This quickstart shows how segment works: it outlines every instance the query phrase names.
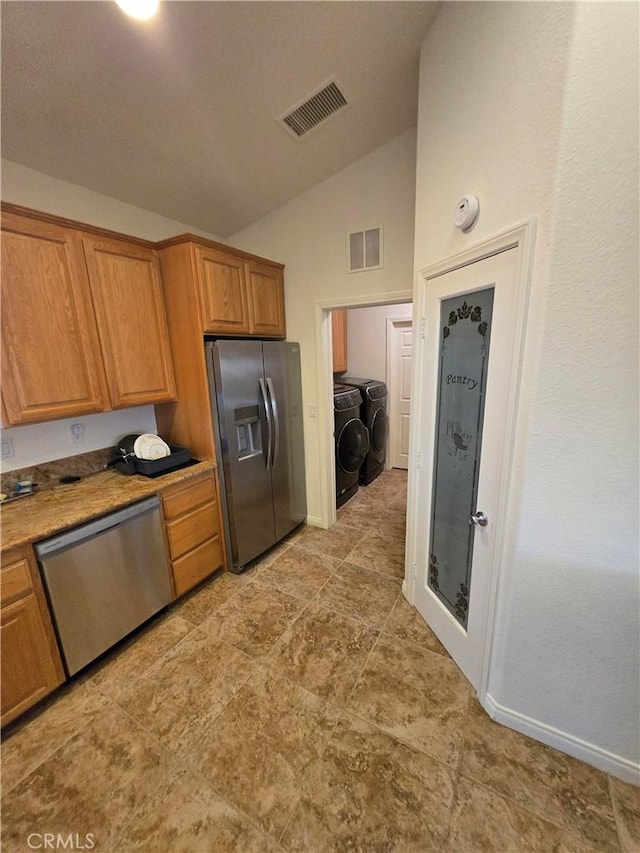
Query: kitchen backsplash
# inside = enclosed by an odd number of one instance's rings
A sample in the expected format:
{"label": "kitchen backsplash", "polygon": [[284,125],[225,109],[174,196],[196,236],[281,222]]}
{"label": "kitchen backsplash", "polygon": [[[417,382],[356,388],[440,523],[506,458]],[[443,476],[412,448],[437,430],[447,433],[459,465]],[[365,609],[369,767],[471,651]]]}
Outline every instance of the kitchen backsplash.
{"label": "kitchen backsplash", "polygon": [[20,482],[29,481],[41,488],[49,488],[59,485],[61,477],[75,476],[82,477],[104,470],[114,456],[113,444],[108,447],[92,451],[2,473],[0,477],[0,491],[5,494],[11,494],[15,489],[16,483]]}
{"label": "kitchen backsplash", "polygon": [[[2,429],[2,439],[9,439],[8,443],[3,441],[2,472],[6,473],[47,462],[112,446],[125,434],[157,433],[154,406],[143,406],[78,417]],[[74,429],[81,426],[80,440],[76,439]]]}

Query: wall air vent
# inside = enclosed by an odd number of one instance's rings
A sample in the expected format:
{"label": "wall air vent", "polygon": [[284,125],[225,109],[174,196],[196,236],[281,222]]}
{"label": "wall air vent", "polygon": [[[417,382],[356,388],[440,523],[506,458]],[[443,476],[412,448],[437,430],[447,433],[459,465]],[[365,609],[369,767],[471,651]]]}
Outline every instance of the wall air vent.
{"label": "wall air vent", "polygon": [[383,264],[382,251],[382,228],[379,226],[357,232],[353,232],[348,235],[348,257],[349,261],[348,272],[356,272],[381,268]]}
{"label": "wall air vent", "polygon": [[288,110],[278,120],[293,137],[300,140],[328,118],[348,106],[346,98],[334,80],[324,84],[320,88],[295,106]]}

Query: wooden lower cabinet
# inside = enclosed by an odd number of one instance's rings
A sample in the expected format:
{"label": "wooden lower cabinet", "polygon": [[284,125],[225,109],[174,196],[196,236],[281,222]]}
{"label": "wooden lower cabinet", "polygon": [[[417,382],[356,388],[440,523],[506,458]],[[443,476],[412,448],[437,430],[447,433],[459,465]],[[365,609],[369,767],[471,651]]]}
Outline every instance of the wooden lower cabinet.
{"label": "wooden lower cabinet", "polygon": [[224,558],[221,539],[219,535],[208,539],[172,562],[177,598],[186,592],[223,565]]}
{"label": "wooden lower cabinet", "polygon": [[176,595],[179,597],[215,571],[224,565],[224,550],[222,541],[216,485],[213,472],[209,472],[172,487],[162,493],[162,499],[167,547],[172,566]]}
{"label": "wooden lower cabinet", "polygon": [[1,726],[6,725],[43,698],[64,681],[65,677],[36,563],[30,545],[3,555],[0,577],[0,590],[1,666],[2,672],[1,695]]}

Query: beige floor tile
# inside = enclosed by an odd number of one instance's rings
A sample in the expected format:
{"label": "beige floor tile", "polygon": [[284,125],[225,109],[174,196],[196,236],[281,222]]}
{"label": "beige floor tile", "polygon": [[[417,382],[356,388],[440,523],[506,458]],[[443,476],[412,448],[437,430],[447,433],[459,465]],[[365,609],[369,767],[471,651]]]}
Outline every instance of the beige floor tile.
{"label": "beige floor tile", "polygon": [[354,528],[375,533],[382,536],[388,536],[398,539],[404,539],[406,535],[406,516],[404,510],[400,507],[392,507],[391,505],[377,504],[368,505],[360,503],[345,505],[339,517],[339,523]]}
{"label": "beige floor tile", "polygon": [[91,681],[104,695],[115,699],[130,690],[132,683],[140,677],[165,653],[193,630],[193,625],[179,615],[171,613],[161,617],[137,633],[124,644],[116,648],[103,660],[94,665],[89,672]]}
{"label": "beige floor tile", "polygon": [[405,541],[404,537],[381,534],[375,531],[369,531],[346,557],[349,563],[378,572],[401,580],[404,576],[405,550]]}
{"label": "beige floor tile", "polygon": [[354,713],[374,723],[395,737],[452,766],[456,765],[459,755],[463,726],[471,693],[471,687],[453,661],[435,653],[393,639],[382,634],[356,686],[348,707]]}
{"label": "beige floor tile", "polygon": [[640,788],[610,776],[609,780],[613,807],[622,850],[626,853],[638,853],[640,849]]}
{"label": "beige floor tile", "polygon": [[238,649],[220,642],[201,629],[195,629],[183,642],[173,648],[133,686],[129,694],[119,701],[124,709],[149,731],[173,753],[178,754],[198,739],[202,730],[210,726],[217,715],[255,670],[255,665],[250,658]]}
{"label": "beige floor tile", "polygon": [[359,500],[358,494],[338,511],[338,522],[343,525],[348,525],[364,531],[377,531],[379,524],[383,523],[387,513],[388,507],[377,505],[368,504]]}
{"label": "beige floor tile", "polygon": [[606,774],[551,748],[491,721],[478,702],[473,700],[466,723],[461,769],[464,774],[516,802],[543,818],[563,827],[604,851],[618,849],[618,841]]}
{"label": "beige floor tile", "polygon": [[337,715],[329,704],[286,680],[274,677],[264,670],[260,670],[244,685],[188,756],[194,766],[217,792],[259,823],[262,828],[274,837],[279,837],[296,805],[310,764],[320,756],[338,719]]}
{"label": "beige floor tile", "polygon": [[325,555],[342,561],[361,539],[363,535],[362,530],[344,524],[339,520],[335,525],[327,530],[315,527],[307,526],[303,528],[299,536],[294,540],[296,545],[316,553]]}
{"label": "beige floor tile", "polygon": [[19,784],[16,789],[3,799],[3,853],[29,850],[27,840],[30,833],[59,833],[66,838],[70,834],[86,840],[88,833],[93,836],[93,850],[111,853],[116,832],[143,810],[152,792],[168,775],[168,761],[155,739],[134,722],[117,706],[111,705],[103,715],[66,743]]}
{"label": "beige floor tile", "polygon": [[282,849],[237,809],[212,791],[200,775],[182,770],[173,774],[169,782],[160,786],[141,812],[118,839],[117,850],[129,853],[231,853],[275,853]]}
{"label": "beige floor tile", "polygon": [[384,473],[380,476],[386,480],[398,482],[406,485],[408,478],[408,470],[401,468],[391,468],[384,471]]}
{"label": "beige floor tile", "polygon": [[391,502],[390,505],[393,509],[401,509],[406,515],[407,503],[407,491],[405,486],[399,493]]}
{"label": "beige floor tile", "polygon": [[453,792],[453,773],[439,762],[383,733],[364,721],[346,715],[337,727],[322,757],[311,765],[305,779],[303,796],[283,837],[283,843],[287,850],[296,851],[395,851],[402,853],[445,850]]}
{"label": "beige floor tile", "polygon": [[380,629],[386,621],[400,592],[400,581],[384,576],[365,568],[344,562],[321,590],[314,602],[330,610],[364,622],[372,627]]}
{"label": "beige floor tile", "polygon": [[312,603],[307,608],[284,635],[264,662],[273,671],[285,676],[315,694],[339,701],[346,701],[354,686],[378,635],[376,631],[361,623]]}
{"label": "beige floor tile", "polygon": [[84,679],[61,689],[46,705],[42,706],[12,728],[2,743],[2,792],[4,796],[41,763],[83,728],[101,715],[110,701]]}
{"label": "beige floor tile", "polygon": [[261,584],[257,580],[248,584],[235,596],[220,606],[215,613],[201,624],[201,628],[217,639],[235,646],[253,657],[260,657],[268,653],[273,646],[304,607],[305,603],[304,599],[289,595],[271,587]]}
{"label": "beige floor tile", "polygon": [[240,574],[240,577],[250,580],[257,576],[260,570],[272,563],[288,550],[292,543],[294,542],[288,538],[283,540],[279,543],[272,547],[266,552],[246,566]]}
{"label": "beige floor tile", "polygon": [[406,490],[401,483],[384,480],[380,477],[367,486],[360,485],[359,489],[350,503],[351,506],[361,505],[362,506],[370,506],[379,505],[388,506]]}
{"label": "beige floor tile", "polygon": [[599,849],[563,829],[540,818],[518,805],[475,783],[465,777],[461,777],[458,783],[456,801],[451,822],[450,850],[468,853],[599,853]]}
{"label": "beige floor tile", "polygon": [[434,652],[449,657],[448,653],[417,610],[405,599],[404,595],[400,594],[392,610],[383,632],[390,635],[396,639],[415,644]]}
{"label": "beige floor tile", "polygon": [[363,853],[473,853],[486,850],[504,853],[596,853],[640,851],[639,790],[490,721],[472,696],[470,686],[416,611],[397,592],[402,573],[407,475],[404,471],[386,472],[341,509],[333,530],[302,527],[240,575],[220,573],[52,697],[5,731],[2,758],[3,853],[26,850],[29,832],[93,835],[95,853],[224,853],[359,851]]}
{"label": "beige floor tile", "polygon": [[175,606],[172,611],[194,625],[198,625],[212,614],[217,608],[240,590],[248,582],[249,578],[246,574],[237,575],[230,572],[220,572]]}
{"label": "beige floor tile", "polygon": [[340,564],[339,560],[326,556],[292,545],[274,561],[260,569],[256,577],[258,582],[278,589],[283,592],[308,600],[313,597],[335,572]]}

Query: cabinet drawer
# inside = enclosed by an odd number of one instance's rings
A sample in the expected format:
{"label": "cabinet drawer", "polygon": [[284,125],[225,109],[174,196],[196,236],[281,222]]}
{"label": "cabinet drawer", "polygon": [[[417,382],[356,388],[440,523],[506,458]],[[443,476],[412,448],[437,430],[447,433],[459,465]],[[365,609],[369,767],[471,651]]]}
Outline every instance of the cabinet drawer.
{"label": "cabinet drawer", "polygon": [[173,562],[173,568],[176,593],[178,597],[186,592],[217,569],[223,565],[223,554],[220,536],[215,536],[201,544]]}
{"label": "cabinet drawer", "polygon": [[173,492],[163,497],[164,512],[167,519],[172,519],[205,503],[216,502],[215,485],[212,477],[208,475],[203,479],[186,485],[181,489]]}
{"label": "cabinet drawer", "polygon": [[0,577],[0,600],[2,606],[27,594],[31,591],[32,587],[28,563],[26,559],[22,559],[10,565],[3,567]]}
{"label": "cabinet drawer", "polygon": [[175,560],[207,539],[219,533],[218,526],[216,504],[211,502],[173,521],[167,522],[167,532],[171,558]]}

